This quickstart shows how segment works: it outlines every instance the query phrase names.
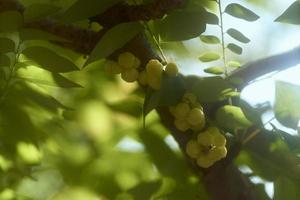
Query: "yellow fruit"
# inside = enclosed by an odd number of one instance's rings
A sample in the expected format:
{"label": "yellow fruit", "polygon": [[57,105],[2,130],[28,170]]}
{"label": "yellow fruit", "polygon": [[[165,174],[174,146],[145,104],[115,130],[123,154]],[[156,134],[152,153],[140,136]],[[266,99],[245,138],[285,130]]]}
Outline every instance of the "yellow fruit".
{"label": "yellow fruit", "polygon": [[226,147],[222,146],[223,147],[217,147],[213,149],[209,152],[208,157],[211,161],[215,161],[214,162],[219,160],[225,157],[226,157],[227,153],[227,151]]}
{"label": "yellow fruit", "polygon": [[156,90],[159,90],[161,87],[161,77],[162,79],[161,75],[157,74],[159,75],[152,74],[147,72],[147,79],[148,85],[152,88]]}
{"label": "yellow fruit", "polygon": [[205,147],[208,147],[215,144],[212,143],[214,142],[214,138],[210,132],[206,131],[205,131],[201,133],[197,136],[197,139],[198,143]]}
{"label": "yellow fruit", "polygon": [[122,71],[121,76],[124,81],[129,82],[133,82],[137,80],[139,75],[138,71],[136,69],[132,68],[130,69],[126,69]]}
{"label": "yellow fruit", "polygon": [[146,71],[143,71],[139,73],[138,80],[140,84],[145,86],[145,84],[146,86],[148,82],[147,79],[147,75]]}
{"label": "yellow fruit", "polygon": [[134,64],[134,68],[139,68],[141,63],[139,58],[136,57],[135,60]]}
{"label": "yellow fruit", "polygon": [[171,76],[175,76],[177,75],[179,71],[177,65],[174,63],[168,63],[166,66],[165,71],[167,75]]}
{"label": "yellow fruit", "polygon": [[196,104],[197,100],[197,98],[194,94],[190,93],[185,93],[182,99],[183,101],[187,103]]}
{"label": "yellow fruit", "polygon": [[226,144],[226,139],[223,135],[218,132],[219,133],[213,133],[214,140],[214,144],[217,146],[225,146]]}
{"label": "yellow fruit", "polygon": [[205,121],[202,122],[204,123],[201,123],[195,126],[191,126],[191,129],[195,131],[199,131],[203,130],[203,129],[205,126]]}
{"label": "yellow fruit", "polygon": [[197,141],[195,140],[191,140],[187,143],[186,147],[186,151],[187,155],[191,157],[192,158],[198,158],[196,157],[200,154],[201,150]]}
{"label": "yellow fruit", "polygon": [[187,116],[187,120],[190,125],[195,126],[199,125],[204,124],[205,119],[204,114],[202,110],[198,108],[195,108],[191,109]]}
{"label": "yellow fruit", "polygon": [[207,168],[213,165],[215,163],[209,159],[205,156],[206,157],[199,156],[197,159],[197,165],[203,168]]}
{"label": "yellow fruit", "polygon": [[159,61],[155,59],[152,59],[147,63],[146,68],[147,74],[150,74],[154,76],[161,75],[163,70],[163,66]]}
{"label": "yellow fruit", "polygon": [[114,74],[120,74],[122,70],[121,66],[116,62],[114,61],[107,61],[105,65],[105,69],[106,73],[113,75]]}
{"label": "yellow fruit", "polygon": [[136,57],[131,53],[130,52],[127,52],[120,54],[118,58],[118,62],[120,66],[121,65],[124,68],[134,68],[135,64]]}
{"label": "yellow fruit", "polygon": [[186,118],[186,117],[190,111],[190,108],[188,104],[184,103],[179,103],[175,108],[175,112],[174,114],[175,118],[179,119],[183,119]]}
{"label": "yellow fruit", "polygon": [[179,130],[183,132],[187,131],[190,127],[188,123],[184,120],[180,119],[175,119],[174,122],[175,127]]}

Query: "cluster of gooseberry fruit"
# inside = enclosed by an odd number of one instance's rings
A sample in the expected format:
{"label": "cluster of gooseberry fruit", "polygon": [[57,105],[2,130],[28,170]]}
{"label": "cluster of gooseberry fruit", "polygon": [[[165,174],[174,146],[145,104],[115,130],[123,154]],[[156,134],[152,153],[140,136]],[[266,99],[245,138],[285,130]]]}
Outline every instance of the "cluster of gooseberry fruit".
{"label": "cluster of gooseberry fruit", "polygon": [[201,132],[197,135],[197,139],[193,139],[188,142],[186,146],[186,151],[187,155],[196,160],[197,163],[200,167],[207,168],[211,166],[217,161],[227,156],[227,150],[225,146],[226,144],[226,139],[220,132],[218,128],[214,127],[208,127],[205,131]]}
{"label": "cluster of gooseberry fruit", "polygon": [[162,65],[160,61],[156,59],[152,59],[148,61],[144,70],[139,69],[141,63],[139,59],[130,52],[126,52],[120,54],[118,58],[118,62],[113,61],[111,60],[107,61],[106,67],[106,71],[110,74],[121,74],[122,79],[127,82],[133,82],[138,80],[139,83],[144,86],[148,86],[147,85],[156,90],[160,90],[161,84],[162,76],[164,72],[169,76],[176,76],[178,73],[178,68],[176,64],[171,62],[164,66]]}
{"label": "cluster of gooseberry fruit", "polygon": [[189,129],[191,129],[195,131],[199,131],[203,129],[205,125],[205,116],[203,110],[203,108],[200,103],[197,102],[197,99],[195,95],[191,93],[185,93],[183,97],[181,102],[180,102],[175,106],[170,107],[169,109],[171,113],[174,117],[175,118],[174,123],[175,127],[179,130],[184,132],[188,130]]}

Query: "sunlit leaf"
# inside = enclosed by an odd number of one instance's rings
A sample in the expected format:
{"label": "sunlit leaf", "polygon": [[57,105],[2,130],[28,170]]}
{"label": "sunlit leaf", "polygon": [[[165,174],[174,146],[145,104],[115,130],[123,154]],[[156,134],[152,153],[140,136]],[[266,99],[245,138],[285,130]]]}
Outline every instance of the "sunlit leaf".
{"label": "sunlit leaf", "polygon": [[66,39],[62,38],[47,32],[41,30],[35,29],[25,28],[20,30],[20,37],[22,41],[31,40],[41,40],[58,41],[67,41]]}
{"label": "sunlit leaf", "polygon": [[216,53],[210,52],[211,53],[206,53],[200,56],[199,59],[200,61],[205,62],[209,62],[214,61],[220,59],[220,55]]}
{"label": "sunlit leaf", "polygon": [[26,49],[22,52],[25,56],[37,63],[40,67],[45,69],[51,72],[59,73],[62,72],[67,72],[79,70],[75,64],[69,60],[44,47],[33,46]]}
{"label": "sunlit leaf", "polygon": [[206,12],[204,9],[197,11],[175,11],[171,13],[160,21],[159,24],[159,28],[161,38],[165,41],[179,41],[186,40],[197,37],[202,33],[205,31],[206,27],[205,19],[203,17],[203,13],[207,13]]}
{"label": "sunlit leaf", "polygon": [[211,67],[204,69],[204,72],[212,74],[219,75],[224,73],[224,67],[214,66],[215,67]]}
{"label": "sunlit leaf", "polygon": [[278,22],[293,24],[300,25],[300,1],[296,1],[290,5],[284,12],[283,14],[278,17],[275,21]]}
{"label": "sunlit leaf", "polygon": [[21,14],[19,12],[15,11],[8,11],[0,13],[0,32],[9,32],[18,30],[23,24],[23,18]]}
{"label": "sunlit leaf", "polygon": [[298,121],[300,120],[300,87],[296,85],[293,85],[293,84],[280,81],[276,81],[276,85],[275,108],[275,115],[277,120],[282,124],[288,127],[292,128],[297,129],[298,125]]}
{"label": "sunlit leaf", "polygon": [[142,112],[143,108],[141,103],[135,100],[131,99],[128,99],[126,100],[114,103],[107,103],[108,107],[112,110],[118,112],[130,115],[136,117],[138,117],[142,115]]}
{"label": "sunlit leaf", "polygon": [[101,13],[112,6],[121,1],[122,0],[100,0],[102,1],[96,0],[77,0],[71,7],[66,10],[62,17],[62,20],[66,22],[73,22],[89,18]]}
{"label": "sunlit leaf", "polygon": [[242,54],[243,50],[241,47],[235,44],[231,43],[230,42],[227,46],[227,48],[233,52],[234,53],[240,55]]}
{"label": "sunlit leaf", "polygon": [[220,43],[220,39],[217,37],[213,35],[200,35],[200,38],[202,42],[209,44],[218,44]]}
{"label": "sunlit leaf", "polygon": [[250,39],[248,38],[243,34],[239,31],[235,29],[231,28],[227,30],[227,34],[231,36],[233,38],[243,43],[249,43],[250,41]]}
{"label": "sunlit leaf", "polygon": [[225,8],[225,12],[228,14],[237,18],[243,19],[247,21],[256,21],[259,17],[259,16],[247,8],[239,4],[235,3],[231,3]]}
{"label": "sunlit leaf", "polygon": [[227,105],[218,109],[218,110],[216,113],[216,118],[217,122],[219,125],[227,130],[235,131],[236,130],[241,129],[245,129],[251,126],[251,122],[247,119],[241,109],[241,108],[235,106]]}
{"label": "sunlit leaf", "polygon": [[11,40],[7,38],[0,38],[0,52],[1,54],[9,52],[14,52],[15,50],[15,45],[14,41]]}
{"label": "sunlit leaf", "polygon": [[241,67],[241,64],[237,61],[230,61],[227,63],[228,67],[237,68]]}
{"label": "sunlit leaf", "polygon": [[52,15],[60,11],[60,8],[51,4],[39,3],[35,3],[33,4],[32,4],[28,7],[25,9],[24,14],[24,20],[27,21],[32,21],[47,17],[48,16]]}
{"label": "sunlit leaf", "polygon": [[99,41],[90,55],[85,65],[89,64],[93,62],[104,58],[110,55],[116,50],[120,48],[125,45],[125,44],[139,33],[143,28],[140,24],[136,22],[131,22],[133,23],[126,23],[120,24],[114,27],[108,31],[106,33]]}
{"label": "sunlit leaf", "polygon": [[21,68],[17,71],[16,75],[17,75],[15,78],[37,84],[60,87],[65,88],[67,88],[82,87],[76,83],[75,83],[59,74],[50,72],[37,67],[32,66],[28,66],[25,68]]}

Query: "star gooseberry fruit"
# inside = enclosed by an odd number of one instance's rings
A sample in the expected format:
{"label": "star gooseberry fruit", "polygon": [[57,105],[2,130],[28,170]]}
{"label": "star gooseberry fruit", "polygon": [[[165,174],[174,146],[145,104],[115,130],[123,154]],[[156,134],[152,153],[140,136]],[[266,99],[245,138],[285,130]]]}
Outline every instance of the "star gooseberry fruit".
{"label": "star gooseberry fruit", "polygon": [[197,136],[197,140],[192,140],[188,142],[186,148],[186,152],[191,158],[196,159],[197,164],[201,167],[206,168],[210,167],[212,165],[217,161],[225,157],[226,157],[227,151],[226,146],[225,148],[226,143],[226,139],[220,132],[218,128],[214,127],[209,127],[207,130],[201,133]]}
{"label": "star gooseberry fruit", "polygon": [[165,68],[165,71],[167,75],[171,76],[175,76],[177,75],[179,71],[177,66],[176,64],[171,62],[172,63],[168,63]]}
{"label": "star gooseberry fruit", "polygon": [[147,77],[148,85],[152,88],[156,90],[159,90],[161,86],[161,81],[162,77],[163,67],[161,63],[157,60],[153,59],[147,63],[146,68]]}
{"label": "star gooseberry fruit", "polygon": [[121,53],[118,58],[118,62],[120,66],[121,65],[124,68],[134,68],[137,63],[136,62],[136,58],[133,54],[129,52],[124,52],[126,53]]}
{"label": "star gooseberry fruit", "polygon": [[194,126],[205,123],[205,118],[204,114],[202,110],[198,108],[194,108],[190,110],[188,114],[186,119],[190,125]]}
{"label": "star gooseberry fruit", "polygon": [[105,67],[105,71],[109,74],[113,75],[114,74],[120,74],[122,70],[121,66],[117,63],[118,62],[108,60],[107,62],[106,60]]}
{"label": "star gooseberry fruit", "polygon": [[139,74],[137,70],[133,68],[129,69],[124,69],[121,74],[122,79],[127,82],[133,82],[137,80],[139,75]]}

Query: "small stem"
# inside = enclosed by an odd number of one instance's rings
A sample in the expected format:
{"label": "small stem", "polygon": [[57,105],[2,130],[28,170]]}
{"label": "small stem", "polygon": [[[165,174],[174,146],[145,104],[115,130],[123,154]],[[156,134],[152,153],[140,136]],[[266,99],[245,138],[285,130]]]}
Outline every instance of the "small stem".
{"label": "small stem", "polygon": [[163,51],[159,43],[155,37],[152,31],[149,26],[146,22],[143,22],[144,26],[145,26],[147,31],[148,31],[152,38],[155,44],[163,59],[165,63],[167,63],[167,59],[163,52]]}
{"label": "small stem", "polygon": [[222,55],[223,61],[225,72],[225,77],[228,77],[228,73],[226,61],[226,55],[225,48],[226,50],[225,44],[224,33],[225,35],[224,31],[223,22],[223,14],[222,9],[221,0],[220,0],[218,1],[217,1],[219,9],[220,21],[219,28],[220,26],[221,31],[221,35],[222,51]]}

